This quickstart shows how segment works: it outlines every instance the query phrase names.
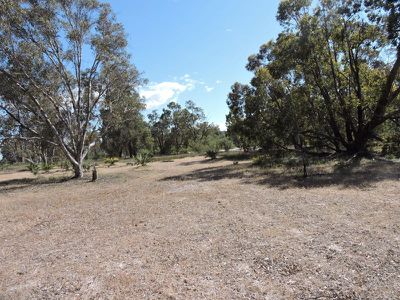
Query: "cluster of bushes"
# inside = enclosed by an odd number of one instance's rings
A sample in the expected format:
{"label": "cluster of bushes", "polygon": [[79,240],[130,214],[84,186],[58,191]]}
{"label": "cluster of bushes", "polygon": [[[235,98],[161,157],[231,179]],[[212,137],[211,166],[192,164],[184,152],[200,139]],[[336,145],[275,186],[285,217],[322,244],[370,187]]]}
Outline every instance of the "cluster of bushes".
{"label": "cluster of bushes", "polygon": [[151,162],[153,156],[151,152],[147,150],[141,150],[135,157],[135,164],[141,166],[145,166],[150,162]]}
{"label": "cluster of bushes", "polygon": [[108,157],[104,159],[104,163],[109,167],[110,167],[116,164],[119,160],[119,158],[115,157]]}
{"label": "cluster of bushes", "polygon": [[46,173],[50,172],[55,166],[53,164],[45,163],[40,164],[32,162],[27,166],[27,167],[29,171],[35,175],[37,175],[41,169],[43,171]]}

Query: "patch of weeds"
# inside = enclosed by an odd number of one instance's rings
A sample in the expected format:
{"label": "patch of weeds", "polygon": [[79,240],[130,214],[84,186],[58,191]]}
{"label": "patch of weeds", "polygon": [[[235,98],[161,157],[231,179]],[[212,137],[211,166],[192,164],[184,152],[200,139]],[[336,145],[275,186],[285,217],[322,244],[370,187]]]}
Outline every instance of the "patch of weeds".
{"label": "patch of weeds", "polygon": [[54,165],[52,164],[47,163],[43,163],[41,167],[41,168],[45,173],[49,173],[54,167]]}
{"label": "patch of weeds", "polygon": [[135,163],[136,165],[145,166],[152,160],[152,155],[149,151],[143,150],[144,151],[139,151],[139,152],[135,157]]}
{"label": "patch of weeds", "polygon": [[0,171],[3,171],[7,169],[10,165],[9,163],[2,161],[4,162],[0,162]]}
{"label": "patch of weeds", "polygon": [[37,175],[39,172],[40,168],[39,164],[35,163],[30,163],[27,167],[30,172],[35,175]]}
{"label": "patch of weeds", "polygon": [[207,150],[205,156],[206,157],[211,159],[212,160],[216,159],[217,157],[218,151],[214,150]]}
{"label": "patch of weeds", "polygon": [[110,167],[116,164],[119,160],[118,158],[114,157],[108,157],[110,158],[105,158],[104,163],[109,167]]}

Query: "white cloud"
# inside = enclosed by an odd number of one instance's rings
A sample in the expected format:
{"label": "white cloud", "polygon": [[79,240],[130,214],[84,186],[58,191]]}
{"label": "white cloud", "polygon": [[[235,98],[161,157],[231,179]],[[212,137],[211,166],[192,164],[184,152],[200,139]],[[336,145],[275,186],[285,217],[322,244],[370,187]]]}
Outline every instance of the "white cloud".
{"label": "white cloud", "polygon": [[178,96],[182,93],[186,91],[190,91],[194,89],[198,85],[204,85],[204,82],[193,79],[188,73],[178,78],[174,76],[174,81],[169,81],[158,83],[152,83],[148,86],[144,88],[140,91],[140,95],[145,99],[147,109],[151,109],[156,108],[162,105],[172,101],[177,101]]}
{"label": "white cloud", "polygon": [[185,74],[185,75],[179,78],[182,81],[187,85],[189,90],[190,90],[194,89],[196,85],[202,85],[206,84],[202,81],[197,80],[192,78],[189,74]]}
{"label": "white cloud", "polygon": [[160,83],[156,83],[150,85],[140,92],[141,96],[145,98],[146,104],[147,109],[152,109],[160,106],[168,102],[175,100],[178,95],[185,91],[189,89],[188,85],[183,84],[178,82],[164,82]]}
{"label": "white cloud", "polygon": [[214,90],[214,87],[210,87],[206,85],[204,87],[207,92],[210,92]]}
{"label": "white cloud", "polygon": [[224,31],[229,32],[231,32],[234,31],[230,28],[228,28]]}
{"label": "white cloud", "polygon": [[[152,83],[140,90],[140,94],[145,100],[146,105],[147,109],[153,109],[161,106],[169,102],[173,101],[177,101],[180,94],[184,92],[190,91],[196,88],[196,86],[200,86],[204,87],[205,91],[209,93],[215,89],[215,87],[209,86],[203,81],[192,78],[190,74],[186,74],[180,77],[173,77],[173,81],[167,81],[159,83]],[[215,84],[220,84],[223,82],[217,79]],[[225,128],[225,125],[222,126]]]}

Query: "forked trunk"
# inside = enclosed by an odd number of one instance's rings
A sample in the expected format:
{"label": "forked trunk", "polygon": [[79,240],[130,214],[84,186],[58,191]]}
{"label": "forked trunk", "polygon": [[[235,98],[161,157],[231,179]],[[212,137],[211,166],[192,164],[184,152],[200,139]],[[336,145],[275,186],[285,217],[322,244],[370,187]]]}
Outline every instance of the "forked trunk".
{"label": "forked trunk", "polygon": [[80,165],[74,165],[73,170],[74,168],[74,177],[72,177],[78,179],[83,177],[83,170],[82,163],[78,164]]}
{"label": "forked trunk", "polygon": [[71,161],[72,165],[73,165],[74,173],[74,178],[78,179],[83,177],[83,172],[84,174],[83,167],[83,157],[79,156],[73,161]]}

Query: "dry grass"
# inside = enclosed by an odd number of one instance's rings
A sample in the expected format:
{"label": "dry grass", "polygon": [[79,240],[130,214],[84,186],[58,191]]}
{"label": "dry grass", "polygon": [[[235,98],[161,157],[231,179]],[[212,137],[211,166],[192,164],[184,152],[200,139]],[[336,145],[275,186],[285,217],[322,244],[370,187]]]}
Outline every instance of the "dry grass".
{"label": "dry grass", "polygon": [[167,162],[155,162],[144,168],[138,168],[121,164],[114,167],[99,169],[100,181],[91,184],[88,179],[62,182],[66,174],[56,170],[38,179],[26,172],[0,174],[0,299],[126,299],[392,299],[396,299],[400,293],[400,203],[398,174],[400,170],[398,163],[366,162],[334,172],[332,166],[313,170],[311,178],[302,180],[297,172],[279,169],[263,170],[252,168],[244,161],[236,165],[222,160],[211,162],[200,156]]}

